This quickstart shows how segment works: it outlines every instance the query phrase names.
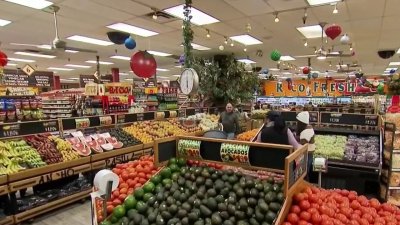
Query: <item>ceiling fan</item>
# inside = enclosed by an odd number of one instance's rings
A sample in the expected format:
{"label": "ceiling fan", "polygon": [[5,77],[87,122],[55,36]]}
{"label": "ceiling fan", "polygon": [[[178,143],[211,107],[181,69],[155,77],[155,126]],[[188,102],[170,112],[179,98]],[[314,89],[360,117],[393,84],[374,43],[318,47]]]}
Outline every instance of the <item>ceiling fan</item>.
{"label": "ceiling fan", "polygon": [[52,13],[54,18],[55,33],[55,37],[53,41],[52,41],[50,45],[44,44],[35,44],[15,43],[11,43],[9,44],[15,46],[19,46],[34,47],[39,49],[41,50],[31,49],[27,49],[24,51],[33,52],[47,54],[54,54],[67,51],[74,52],[78,52],[97,53],[97,51],[88,49],[77,48],[69,46],[68,47],[66,42],[60,39],[59,34],[57,19],[57,13],[60,9],[60,7],[55,5],[53,5],[44,9],[45,12]]}

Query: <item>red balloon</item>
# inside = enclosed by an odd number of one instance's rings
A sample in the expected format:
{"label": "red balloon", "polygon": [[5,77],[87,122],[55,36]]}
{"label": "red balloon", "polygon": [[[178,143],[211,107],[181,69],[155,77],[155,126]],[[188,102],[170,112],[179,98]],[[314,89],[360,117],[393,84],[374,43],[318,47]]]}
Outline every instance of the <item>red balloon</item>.
{"label": "red balloon", "polygon": [[0,67],[2,67],[6,66],[8,62],[8,58],[6,54],[4,52],[0,51]]}
{"label": "red balloon", "polygon": [[146,51],[140,51],[132,55],[130,62],[130,66],[133,72],[138,76],[142,78],[149,78],[154,75],[156,74],[156,72],[157,64],[153,56]]}
{"label": "red balloon", "polygon": [[309,74],[310,72],[310,68],[308,67],[304,67],[303,70],[303,74]]}
{"label": "red balloon", "polygon": [[325,29],[325,32],[327,36],[333,40],[340,35],[342,31],[340,26],[335,24]]}

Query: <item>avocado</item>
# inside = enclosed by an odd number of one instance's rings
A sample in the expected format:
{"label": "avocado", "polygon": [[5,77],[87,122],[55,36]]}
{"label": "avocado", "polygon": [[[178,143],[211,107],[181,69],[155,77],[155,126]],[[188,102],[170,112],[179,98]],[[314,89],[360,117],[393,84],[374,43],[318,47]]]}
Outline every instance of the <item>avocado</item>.
{"label": "avocado", "polygon": [[213,189],[208,189],[207,192],[207,196],[210,197],[215,197],[217,194],[216,190],[212,188]]}
{"label": "avocado", "polygon": [[156,225],[165,225],[165,221],[161,215],[158,215],[156,219]]}
{"label": "avocado", "polygon": [[222,219],[218,212],[214,213],[213,213],[211,217],[211,221],[212,225],[221,225],[222,223]]}
{"label": "avocado", "polygon": [[250,207],[248,207],[246,213],[247,216],[250,217],[254,216],[254,209]]}
{"label": "avocado", "polygon": [[212,212],[208,207],[204,205],[200,205],[200,210],[202,215],[206,217],[210,216],[212,213]]}
{"label": "avocado", "polygon": [[251,218],[249,219],[250,225],[259,225],[260,224],[255,218]]}
{"label": "avocado", "polygon": [[255,198],[251,197],[250,196],[247,200],[247,201],[250,207],[251,206],[256,206],[257,204],[257,200]]}
{"label": "avocado", "polygon": [[243,211],[247,210],[248,204],[246,198],[241,198],[238,203],[238,209]]}
{"label": "avocado", "polygon": [[191,206],[189,203],[185,202],[184,202],[181,207],[181,208],[187,210],[185,211],[190,211],[192,207]]}
{"label": "avocado", "polygon": [[185,217],[181,219],[181,221],[182,225],[189,225],[189,218],[187,217]]}
{"label": "avocado", "polygon": [[271,211],[276,213],[277,212],[281,209],[281,204],[280,204],[276,202],[272,202],[269,204],[269,208]]}
{"label": "avocado", "polygon": [[205,181],[205,178],[200,176],[201,177],[197,177],[196,180],[196,184],[200,186],[203,185],[204,185]]}
{"label": "avocado", "polygon": [[236,191],[236,195],[239,197],[244,197],[245,195],[243,188],[239,187],[239,188],[234,191]]}
{"label": "avocado", "polygon": [[239,179],[236,175],[232,174],[234,175],[230,175],[229,179],[228,177],[228,182],[233,185],[236,184]]}
{"label": "avocado", "polygon": [[185,209],[179,209],[177,212],[176,216],[179,218],[183,218],[187,216],[188,213],[187,212]]}
{"label": "avocado", "polygon": [[207,178],[205,181],[205,187],[208,188],[212,188],[214,185],[213,181],[211,180],[213,179]]}
{"label": "avocado", "polygon": [[129,211],[128,209],[127,215],[129,219],[133,219],[135,214],[139,214],[138,213],[136,209],[130,209]]}
{"label": "avocado", "polygon": [[285,198],[283,193],[281,192],[277,194],[277,198],[276,199],[279,203],[283,203]]}
{"label": "avocado", "polygon": [[268,213],[269,208],[267,204],[264,202],[259,202],[258,206],[262,212],[266,213],[267,211]]}
{"label": "avocado", "polygon": [[223,223],[223,225],[235,225],[233,222],[229,220],[225,220]]}
{"label": "avocado", "polygon": [[152,223],[156,221],[156,219],[157,215],[155,213],[151,213],[149,214],[148,214],[147,218],[150,223]]}
{"label": "avocado", "polygon": [[164,212],[160,212],[162,213],[160,214],[165,221],[167,221],[172,218],[171,212],[170,214],[168,211],[162,211]]}
{"label": "avocado", "polygon": [[225,186],[225,184],[222,180],[218,179],[214,182],[214,188],[217,190],[222,190]]}
{"label": "avocado", "polygon": [[217,200],[216,202],[215,198],[208,198],[207,201],[206,205],[210,210],[215,211],[213,210],[217,209],[217,204],[218,206]]}
{"label": "avocado", "polygon": [[242,211],[238,210],[236,210],[235,213],[235,217],[240,220],[243,219],[247,218],[246,217],[246,213]]}
{"label": "avocado", "polygon": [[140,224],[142,220],[143,216],[139,214],[135,214],[132,220],[135,224]]}
{"label": "avocado", "polygon": [[220,215],[223,220],[227,220],[229,217],[229,213],[226,211],[220,211]]}
{"label": "avocado", "polygon": [[188,217],[189,221],[193,222],[198,220],[198,214],[193,212],[192,212],[188,214]]}
{"label": "avocado", "polygon": [[219,211],[226,211],[227,209],[227,205],[224,203],[218,203],[217,207]]}
{"label": "avocado", "polygon": [[167,225],[174,225],[179,222],[179,219],[177,218],[172,218],[168,220]]}
{"label": "avocado", "polygon": [[275,212],[270,211],[269,210],[265,216],[265,220],[268,222],[272,223],[275,219],[277,215]]}
{"label": "avocado", "polygon": [[172,215],[173,215],[178,212],[178,208],[177,205],[174,204],[172,205],[168,208],[168,212]]}
{"label": "avocado", "polygon": [[249,225],[249,223],[243,220],[241,220],[237,222],[237,225]]}
{"label": "avocado", "polygon": [[262,212],[257,208],[256,207],[255,213],[255,217],[258,222],[263,222],[264,220],[264,216]]}
{"label": "avocado", "polygon": [[231,215],[235,215],[236,208],[235,205],[231,204],[228,204],[227,209],[228,213]]}

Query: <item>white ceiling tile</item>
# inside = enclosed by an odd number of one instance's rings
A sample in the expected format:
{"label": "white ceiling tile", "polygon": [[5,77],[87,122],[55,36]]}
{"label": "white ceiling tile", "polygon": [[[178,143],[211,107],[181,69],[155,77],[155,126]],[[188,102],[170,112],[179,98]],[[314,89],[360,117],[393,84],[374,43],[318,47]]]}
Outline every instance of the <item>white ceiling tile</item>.
{"label": "white ceiling tile", "polygon": [[249,0],[245,1],[241,0],[225,0],[226,4],[227,3],[233,7],[237,10],[248,16],[252,16],[262,14],[269,13],[274,11],[274,9],[269,6],[265,1],[261,0]]}
{"label": "white ceiling tile", "polygon": [[275,11],[290,10],[298,8],[303,8],[307,6],[307,4],[305,0],[268,0],[267,2],[271,7],[275,9]]}
{"label": "white ceiling tile", "polygon": [[129,14],[139,16],[152,12],[151,8],[146,6],[141,3],[133,2],[135,1],[123,0],[118,0],[118,1],[117,5],[115,1],[105,0],[91,0],[98,4],[106,7],[109,8],[115,9]]}

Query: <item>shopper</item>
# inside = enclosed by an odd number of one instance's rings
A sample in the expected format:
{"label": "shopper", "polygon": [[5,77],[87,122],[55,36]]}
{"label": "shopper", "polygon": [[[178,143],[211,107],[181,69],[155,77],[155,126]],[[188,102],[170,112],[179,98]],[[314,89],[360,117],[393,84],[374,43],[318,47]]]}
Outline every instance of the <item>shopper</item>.
{"label": "shopper", "polygon": [[219,120],[219,123],[222,123],[223,127],[223,129],[227,134],[227,138],[230,139],[234,139],[235,135],[235,133],[238,133],[240,127],[239,124],[239,120],[238,113],[236,113],[232,110],[234,109],[232,104],[230,103],[229,102],[226,106],[226,111],[221,113]]}
{"label": "shopper", "polygon": [[315,139],[314,141],[315,133],[313,128],[310,124],[310,119],[309,121],[310,116],[308,111],[304,111],[299,113],[296,117],[297,121],[297,126],[296,133],[298,141],[302,144],[308,144],[308,180],[313,183],[317,182],[316,174],[312,172],[313,168],[312,169],[313,163],[313,153],[315,149]]}
{"label": "shopper", "polygon": [[260,100],[259,102],[258,100],[254,107],[255,110],[259,110],[263,108],[262,107]]}
{"label": "shopper", "polygon": [[285,122],[278,111],[269,111],[266,116],[265,123],[258,136],[257,137],[257,142],[288,145],[292,145],[294,149],[299,149],[300,145],[296,140],[291,130],[287,128]]}

